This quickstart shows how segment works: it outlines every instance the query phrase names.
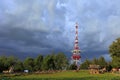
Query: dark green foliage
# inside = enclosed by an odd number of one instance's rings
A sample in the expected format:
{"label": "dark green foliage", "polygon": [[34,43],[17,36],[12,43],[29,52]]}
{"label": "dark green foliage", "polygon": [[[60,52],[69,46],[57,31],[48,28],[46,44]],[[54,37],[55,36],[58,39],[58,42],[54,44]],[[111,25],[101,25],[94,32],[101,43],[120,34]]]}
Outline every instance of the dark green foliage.
{"label": "dark green foliage", "polygon": [[62,70],[67,68],[68,62],[67,58],[64,53],[58,53],[55,58],[55,65],[57,70]]}
{"label": "dark green foliage", "polygon": [[87,59],[80,65],[80,69],[88,69],[88,68],[91,63],[91,61]]}
{"label": "dark green foliage", "polygon": [[77,67],[75,63],[74,63],[70,65],[69,69],[72,70],[77,70]]}
{"label": "dark green foliage", "polygon": [[120,65],[120,38],[117,38],[119,39],[115,39],[117,40],[113,42],[109,47],[109,51],[112,58],[112,66],[115,67],[119,67]]}
{"label": "dark green foliage", "polygon": [[14,66],[14,71],[17,72],[22,72],[24,70],[24,66],[22,62],[20,61],[18,61]]}
{"label": "dark green foliage", "polygon": [[35,58],[34,62],[35,60],[35,65],[34,69],[37,71],[38,70],[42,70],[43,58],[43,57],[44,56],[40,55],[36,58]]}
{"label": "dark green foliage", "polygon": [[63,70],[67,68],[68,62],[67,58],[66,57],[63,53],[57,53],[59,54],[54,55],[56,54],[53,54],[45,56],[44,60],[43,58],[43,62],[42,69],[45,70]]}
{"label": "dark green foliage", "polygon": [[54,70],[55,66],[54,57],[55,55],[53,53],[52,55],[48,55],[43,59],[43,63],[42,68],[44,70]]}
{"label": "dark green foliage", "polygon": [[[74,64],[70,64],[72,65],[68,66],[69,65],[68,60],[69,61],[65,55],[64,53],[60,53],[56,54],[51,54],[47,55],[44,57],[41,55],[37,56],[39,57],[34,58],[34,59],[29,57],[24,60],[25,61],[20,61],[17,59],[13,57],[7,57],[1,56],[0,59],[0,72],[4,71],[2,70],[7,70],[12,66],[14,67],[14,71],[17,72],[23,72],[24,70],[28,70],[32,72],[35,71],[51,70],[64,70],[68,69],[72,70],[76,70],[77,66]],[[93,60],[89,60],[87,59],[80,65],[80,69],[88,69],[89,65],[92,64],[96,64],[102,66],[100,67],[104,67],[108,64],[107,63],[104,58],[105,57],[99,57],[101,58],[96,59],[98,58],[94,58]],[[110,70],[110,68],[108,65],[108,70]]]}
{"label": "dark green foliage", "polygon": [[7,70],[12,66],[13,66],[17,63],[17,59],[15,57],[11,56],[9,57],[1,56],[0,59],[0,72],[4,71],[2,70]]}
{"label": "dark green foliage", "polygon": [[34,71],[34,59],[32,58],[26,58],[23,64],[24,64],[24,68],[31,71]]}
{"label": "dark green foliage", "polygon": [[92,61],[92,64],[94,64],[98,65],[99,64],[99,60],[96,58],[95,57]]}
{"label": "dark green foliage", "polygon": [[0,59],[0,72],[1,72],[6,69],[7,69],[7,68],[6,64],[5,66],[7,58],[5,56],[1,56]]}
{"label": "dark green foliage", "polygon": [[28,70],[32,72],[32,71],[36,71],[49,70],[61,70],[66,69],[68,65],[68,61],[66,55],[65,57],[64,53],[59,53],[57,54],[53,54],[47,55],[44,57],[41,55],[40,55],[36,58],[34,59],[29,57],[24,60],[23,62],[21,61],[20,61],[14,57],[9,57],[1,56],[0,59],[0,72],[4,71],[2,70],[7,70],[12,66],[14,67],[14,71],[17,72],[23,72],[24,70]]}
{"label": "dark green foliage", "polygon": [[111,65],[107,65],[106,68],[107,71],[110,72],[112,68],[112,66]]}
{"label": "dark green foliage", "polygon": [[106,67],[107,63],[104,58],[104,57],[101,56],[98,60],[98,65],[102,66],[100,67],[102,68]]}
{"label": "dark green foliage", "polygon": [[101,57],[97,59],[97,58],[92,59],[94,60],[90,60],[86,59],[80,66],[81,69],[88,69],[89,65],[91,64],[100,65],[101,69],[102,68],[106,67],[107,63],[104,58],[104,57],[101,56]]}

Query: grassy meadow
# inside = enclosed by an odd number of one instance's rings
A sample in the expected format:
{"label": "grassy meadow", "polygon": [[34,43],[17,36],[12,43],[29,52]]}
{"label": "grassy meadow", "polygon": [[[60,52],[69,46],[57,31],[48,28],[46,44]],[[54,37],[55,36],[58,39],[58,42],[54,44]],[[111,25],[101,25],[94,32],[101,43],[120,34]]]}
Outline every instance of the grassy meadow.
{"label": "grassy meadow", "polygon": [[82,70],[78,72],[72,71],[66,71],[48,74],[26,74],[22,75],[24,74],[19,75],[13,74],[8,74],[4,75],[6,74],[1,74],[0,76],[0,80],[120,80],[120,74],[116,73],[111,73],[97,74],[88,74],[90,73],[86,70]]}

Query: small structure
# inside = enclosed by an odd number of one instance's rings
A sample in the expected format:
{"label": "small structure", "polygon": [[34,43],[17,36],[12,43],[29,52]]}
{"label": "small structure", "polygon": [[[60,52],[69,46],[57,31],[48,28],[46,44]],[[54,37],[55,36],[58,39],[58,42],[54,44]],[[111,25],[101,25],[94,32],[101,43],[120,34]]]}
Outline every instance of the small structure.
{"label": "small structure", "polygon": [[90,74],[97,74],[101,73],[100,69],[100,65],[89,65],[89,67],[88,67],[90,71]]}
{"label": "small structure", "polygon": [[9,73],[13,73],[14,71],[14,67],[12,65],[9,69]]}
{"label": "small structure", "polygon": [[118,68],[112,68],[111,72],[114,73],[120,73],[120,69]]}
{"label": "small structure", "polygon": [[24,73],[29,73],[29,70],[24,70]]}
{"label": "small structure", "polygon": [[12,66],[8,69],[10,70],[5,70],[2,72],[6,74],[9,73],[13,73],[14,71],[14,67]]}

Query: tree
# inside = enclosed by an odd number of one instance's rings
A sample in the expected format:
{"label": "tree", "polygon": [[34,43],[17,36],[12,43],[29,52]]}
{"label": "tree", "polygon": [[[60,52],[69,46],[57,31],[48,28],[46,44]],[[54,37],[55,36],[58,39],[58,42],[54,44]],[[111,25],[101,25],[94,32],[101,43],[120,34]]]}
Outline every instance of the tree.
{"label": "tree", "polygon": [[56,56],[56,60],[55,61],[56,65],[55,63],[57,70],[61,70],[66,69],[68,65],[68,61],[67,58],[64,53],[58,53]]}
{"label": "tree", "polygon": [[43,58],[43,62],[42,69],[45,70],[54,70],[55,69],[55,65],[54,61],[55,63],[54,56],[56,55],[53,54],[45,56],[44,60]]}
{"label": "tree", "polygon": [[115,67],[119,67],[120,65],[120,38],[119,38],[114,41],[113,42],[109,47],[109,52],[112,58],[112,66]]}
{"label": "tree", "polygon": [[107,63],[102,55],[98,60],[98,66],[99,64],[102,68],[105,67],[106,67]]}
{"label": "tree", "polygon": [[91,61],[87,59],[80,65],[81,70],[82,69],[88,69],[88,68],[91,63]]}
{"label": "tree", "polygon": [[2,72],[2,71],[7,69],[7,65],[6,67],[5,63],[7,59],[5,56],[0,56],[0,72]]}
{"label": "tree", "polygon": [[0,72],[4,71],[2,70],[7,70],[12,66],[13,66],[17,63],[18,59],[16,59],[16,58],[12,56],[8,57],[2,56],[0,58]]}
{"label": "tree", "polygon": [[112,67],[109,63],[106,67],[106,69],[108,72],[111,71]]}
{"label": "tree", "polygon": [[37,71],[38,70],[42,70],[43,58],[42,54],[41,56],[40,54],[35,60],[35,70]]}
{"label": "tree", "polygon": [[13,66],[17,63],[18,59],[13,56],[9,56],[11,57],[8,57],[6,61],[6,65],[9,67]]}
{"label": "tree", "polygon": [[24,70],[23,62],[19,61],[17,61],[17,62],[14,66],[14,71],[16,72],[20,72]]}
{"label": "tree", "polygon": [[59,54],[54,55],[56,54],[53,54],[45,56],[44,60],[43,58],[43,62],[42,69],[45,70],[62,70],[67,68],[68,62],[67,57],[63,54],[65,53],[57,53]]}
{"label": "tree", "polygon": [[29,58],[29,57],[25,59],[24,64],[24,68],[31,71],[34,71],[34,59],[33,58]]}
{"label": "tree", "polygon": [[92,60],[92,64],[98,65],[98,63],[99,63],[97,58],[95,58]]}

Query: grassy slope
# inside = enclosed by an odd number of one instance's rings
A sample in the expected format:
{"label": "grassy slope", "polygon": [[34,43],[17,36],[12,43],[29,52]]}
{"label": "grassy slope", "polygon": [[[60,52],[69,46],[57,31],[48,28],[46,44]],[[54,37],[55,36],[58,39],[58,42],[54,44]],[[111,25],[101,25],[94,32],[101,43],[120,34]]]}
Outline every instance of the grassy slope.
{"label": "grassy slope", "polygon": [[90,72],[86,71],[81,71],[77,72],[69,71],[63,71],[65,72],[61,72],[52,74],[33,74],[25,76],[18,76],[7,79],[10,80],[120,80],[120,74],[104,73],[106,74],[95,74],[93,75],[88,73]]}

